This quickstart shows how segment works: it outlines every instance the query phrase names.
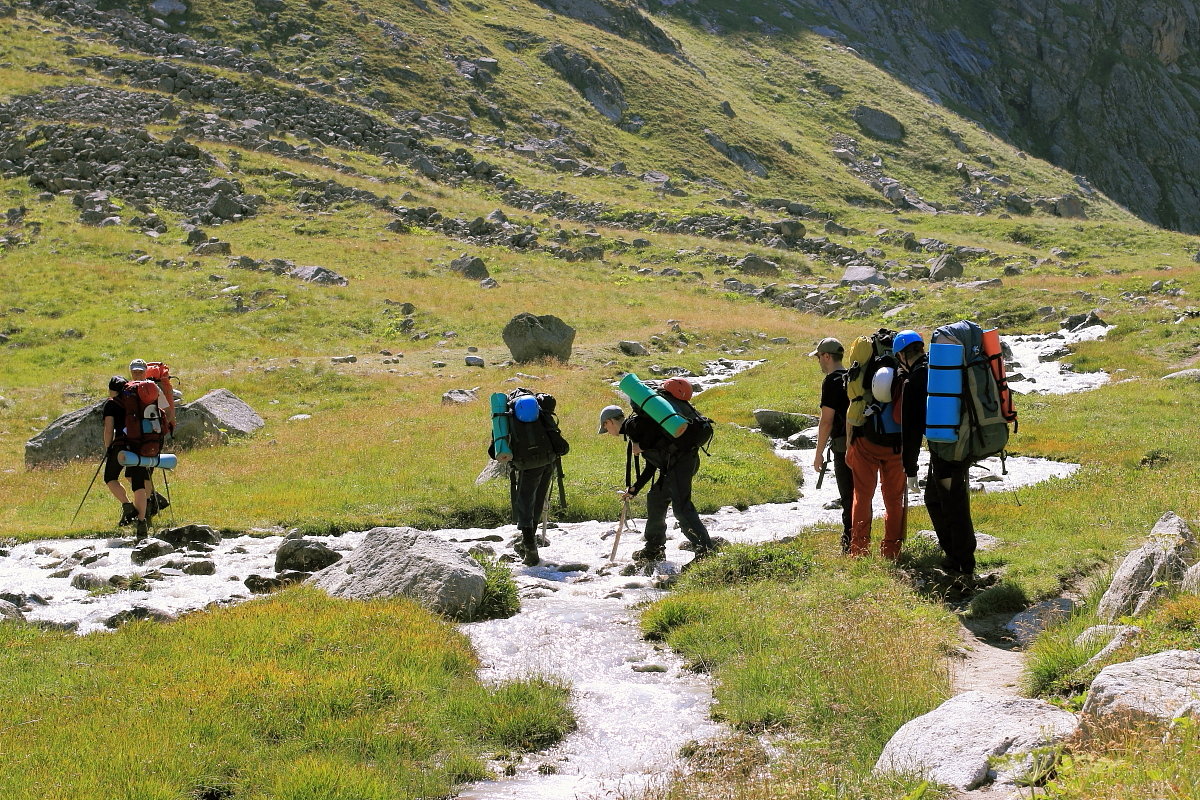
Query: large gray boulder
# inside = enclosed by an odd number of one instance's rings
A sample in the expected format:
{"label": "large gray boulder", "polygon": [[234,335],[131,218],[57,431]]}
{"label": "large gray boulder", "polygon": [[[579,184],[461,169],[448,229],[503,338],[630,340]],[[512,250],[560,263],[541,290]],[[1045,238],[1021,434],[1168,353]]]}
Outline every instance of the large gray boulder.
{"label": "large gray boulder", "polygon": [[517,363],[525,363],[548,357],[552,357],[562,361],[569,361],[576,331],[554,315],[535,315],[527,312],[516,315],[503,329],[502,338]]}
{"label": "large gray boulder", "polygon": [[429,533],[406,527],[377,527],[367,532],[364,542],[346,558],[312,577],[311,582],[335,597],[363,600],[407,596],[434,610],[460,620],[471,620],[482,601],[485,579],[483,569],[471,556]]}
{"label": "large gray boulder", "polygon": [[227,443],[229,437],[249,436],[264,427],[264,421],[251,407],[227,389],[212,390],[200,398],[177,408],[174,441],[179,447],[190,447],[205,442]]}
{"label": "large gray boulder", "polygon": [[1030,768],[1032,758],[1005,758],[1003,766],[993,766],[989,760],[999,756],[1019,756],[1059,741],[1075,732],[1079,724],[1073,714],[1043,701],[971,691],[952,698],[934,710],[903,725],[886,745],[874,768],[876,773],[918,773],[934,781],[968,791],[987,783],[1011,784]]}
{"label": "large gray boulder", "polygon": [[1196,549],[1196,540],[1187,524],[1173,512],[1167,512],[1155,524],[1147,541],[1124,559],[1097,607],[1097,615],[1102,621],[1111,622],[1124,614],[1139,615],[1172,588],[1178,587]]}
{"label": "large gray boulder", "polygon": [[80,458],[99,459],[103,454],[102,438],[103,424],[102,412],[104,400],[93,405],[67,413],[54,420],[47,428],[27,442],[25,448],[25,464],[30,468],[54,464]]}
{"label": "large gray boulder", "polygon": [[931,280],[938,281],[960,278],[964,272],[963,264],[954,256],[949,254],[944,254],[934,259],[930,264],[930,272],[929,276]]}
{"label": "large gray boulder", "polygon": [[888,113],[876,108],[861,105],[856,107],[850,112],[850,116],[864,132],[876,138],[888,141],[899,141],[903,139],[905,134],[905,128],[900,121]]}
{"label": "large gray boulder", "polygon": [[1171,650],[1105,667],[1092,682],[1082,713],[1091,718],[1115,717],[1122,721],[1130,720],[1169,723],[1181,708],[1200,697],[1200,651]]}
{"label": "large gray boulder", "polygon": [[851,265],[846,268],[840,281],[841,285],[867,285],[890,286],[890,282],[887,277],[876,268],[869,265]]}
{"label": "large gray boulder", "polygon": [[1160,380],[1187,380],[1200,382],[1200,369],[1193,368],[1179,371],[1163,376]]}
{"label": "large gray boulder", "polygon": [[752,412],[756,422],[763,433],[773,438],[786,438],[818,424],[819,418],[812,415],[764,409],[757,409]]}

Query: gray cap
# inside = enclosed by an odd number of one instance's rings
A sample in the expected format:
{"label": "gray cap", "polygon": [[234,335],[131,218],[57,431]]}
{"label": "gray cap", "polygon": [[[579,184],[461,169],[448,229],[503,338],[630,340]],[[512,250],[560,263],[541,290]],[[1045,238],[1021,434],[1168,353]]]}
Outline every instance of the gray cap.
{"label": "gray cap", "polygon": [[147,368],[147,362],[144,360],[139,358],[131,361],[129,365],[129,371],[145,371]]}
{"label": "gray cap", "polygon": [[599,428],[598,433],[601,434],[607,433],[604,426],[606,421],[616,419],[624,419],[625,413],[621,407],[614,405],[609,405],[602,409],[599,419]]}
{"label": "gray cap", "polygon": [[816,356],[822,353],[827,353],[840,356],[844,353],[844,348],[841,342],[835,338],[829,337],[821,340],[813,351],[808,354],[810,356]]}

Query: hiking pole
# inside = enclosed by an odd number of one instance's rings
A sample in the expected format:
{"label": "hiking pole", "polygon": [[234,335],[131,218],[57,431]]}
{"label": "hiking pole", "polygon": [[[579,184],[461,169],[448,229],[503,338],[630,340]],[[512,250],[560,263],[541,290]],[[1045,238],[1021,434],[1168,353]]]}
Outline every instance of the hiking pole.
{"label": "hiking pole", "polygon": [[96,470],[74,515],[73,516],[70,524],[74,523],[93,485],[101,470],[106,462],[108,455],[108,451],[106,450],[99,463]]}
{"label": "hiking pole", "polygon": [[165,488],[168,507],[171,509],[171,526],[176,527],[176,520],[174,514],[174,506],[171,497],[168,474],[168,470],[163,470],[164,488]]}
{"label": "hiking pole", "polygon": [[831,444],[827,446],[822,462],[822,468],[819,473],[815,488],[816,490],[820,490],[827,472],[830,458],[832,451],[832,446]]}
{"label": "hiking pole", "polygon": [[616,533],[614,539],[614,543],[609,558],[609,564],[615,563],[618,546],[629,515],[630,507],[630,501],[627,497],[623,497],[622,508]]}

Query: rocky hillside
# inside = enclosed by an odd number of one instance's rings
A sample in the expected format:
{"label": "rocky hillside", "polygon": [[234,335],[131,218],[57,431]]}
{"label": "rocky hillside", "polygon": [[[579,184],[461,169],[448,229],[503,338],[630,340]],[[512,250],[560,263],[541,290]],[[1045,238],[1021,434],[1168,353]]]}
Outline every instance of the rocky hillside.
{"label": "rocky hillside", "polygon": [[746,3],[651,0],[652,5],[726,35],[745,29],[768,35],[806,27],[857,50],[885,70],[928,96],[972,118],[1016,146],[1082,177],[1148,221],[1188,232],[1200,232],[1200,140],[1197,135],[1200,107],[1200,58],[1200,12],[1195,3],[1168,0],[1084,2],[1030,0],[784,0],[756,3],[757,13],[747,14]]}

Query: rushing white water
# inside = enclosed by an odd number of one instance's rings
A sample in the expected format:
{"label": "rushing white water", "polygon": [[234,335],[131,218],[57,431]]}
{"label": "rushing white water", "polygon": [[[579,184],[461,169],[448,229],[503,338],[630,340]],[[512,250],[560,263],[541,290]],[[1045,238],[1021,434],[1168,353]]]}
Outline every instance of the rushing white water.
{"label": "rushing white water", "polygon": [[[641,637],[635,605],[662,595],[653,576],[620,576],[619,569],[642,544],[640,518],[621,538],[616,567],[607,565],[615,523],[589,522],[553,526],[539,567],[513,566],[523,599],[522,611],[514,618],[462,625],[483,661],[482,677],[491,681],[534,674],[556,676],[570,685],[579,728],[554,749],[525,758],[513,777],[468,786],[460,796],[474,800],[517,797],[523,800],[628,796],[680,764],[677,755],[682,744],[717,736],[724,728],[711,720],[712,692],[707,676],[690,671],[678,655]],[[216,565],[214,576],[187,575],[170,565],[175,556],[165,556],[140,566],[132,564],[127,540],[50,540],[15,546],[0,561],[0,593],[27,603],[26,619],[90,632],[106,629],[105,621],[138,605],[175,615],[217,603],[242,602],[251,596],[242,582],[249,574],[274,575],[274,554],[283,540],[281,536],[227,538],[207,556]],[[762,542],[793,534],[814,523],[839,521],[840,511],[824,507],[838,496],[831,475],[820,491],[814,490],[813,450],[777,450],[778,455],[796,461],[804,475],[804,494],[793,502],[752,506],[743,512],[729,507],[704,517],[711,533],[734,542]],[[1039,360],[1042,355],[1068,343],[1103,335],[1104,329],[1055,337],[1010,337],[1016,371],[1034,379],[1029,390],[1044,392],[1080,391],[1099,385],[1108,376],[1078,375]],[[1079,466],[1029,458],[1009,458],[1007,475],[1000,475],[997,458],[983,463],[976,476],[983,491],[1002,491],[1072,474]],[[139,574],[151,569],[159,571],[149,591],[125,591],[96,596],[71,586],[71,576],[87,570],[102,576]],[[725,381],[757,362],[714,361],[701,381],[706,387]],[[684,542],[672,520],[662,573],[672,573],[692,557],[677,546]],[[515,526],[497,529],[443,530],[435,534],[460,543],[496,534],[513,538]],[[361,543],[363,532],[334,537],[311,537],[346,552]]]}

